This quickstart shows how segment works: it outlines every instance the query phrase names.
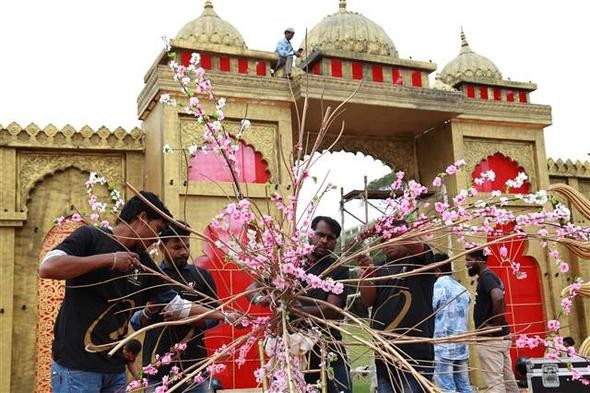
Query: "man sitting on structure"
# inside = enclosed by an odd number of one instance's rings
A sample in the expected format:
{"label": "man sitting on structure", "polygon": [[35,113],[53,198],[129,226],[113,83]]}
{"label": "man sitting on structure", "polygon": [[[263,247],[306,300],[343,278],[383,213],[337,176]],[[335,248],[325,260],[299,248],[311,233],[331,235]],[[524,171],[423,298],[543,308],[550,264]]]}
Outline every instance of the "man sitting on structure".
{"label": "man sitting on structure", "polygon": [[274,77],[277,71],[284,67],[285,77],[290,78],[293,64],[293,56],[299,57],[301,56],[303,49],[299,48],[297,52],[295,52],[290,42],[293,37],[295,33],[294,29],[289,27],[284,32],[284,37],[278,43],[275,51],[278,55],[278,59],[274,69],[269,70]]}

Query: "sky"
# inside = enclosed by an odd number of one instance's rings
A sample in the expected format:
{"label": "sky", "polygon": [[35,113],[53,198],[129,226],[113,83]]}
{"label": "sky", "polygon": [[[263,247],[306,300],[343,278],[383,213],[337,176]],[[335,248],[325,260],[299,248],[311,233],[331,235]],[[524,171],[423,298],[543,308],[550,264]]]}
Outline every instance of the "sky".
{"label": "sky", "polygon": [[[162,47],[161,36],[174,37],[184,24],[200,15],[204,0],[106,0],[98,1],[64,0],[21,0],[0,2],[0,124],[5,126],[14,120],[23,126],[33,122],[42,127],[50,123],[58,127],[66,125],[116,128],[120,126],[130,129],[138,125],[136,99],[143,86],[143,77]],[[589,87],[584,67],[590,64],[590,55],[584,42],[590,37],[590,28],[583,2],[531,0],[485,2],[470,0],[423,0],[419,2],[390,0],[347,0],[347,9],[361,13],[383,27],[393,41],[401,57],[435,62],[440,70],[458,54],[460,46],[459,33],[462,25],[472,50],[492,60],[507,79],[538,83],[538,90],[531,95],[531,102],[552,105],[554,124],[545,130],[548,157],[588,160],[590,151],[589,123],[587,119]],[[272,51],[286,26],[297,30],[294,41],[298,46],[305,33],[324,17],[338,10],[338,0],[213,0],[215,9],[222,18],[232,23],[242,34],[249,48]],[[319,164],[314,174],[320,177],[329,169],[332,182],[348,189],[362,188],[363,174],[369,174],[370,180],[388,172],[386,167],[366,156],[340,153],[338,160],[333,156]],[[325,206],[333,206],[339,200],[337,195],[326,202]],[[333,166],[334,161],[350,163],[354,164]]]}

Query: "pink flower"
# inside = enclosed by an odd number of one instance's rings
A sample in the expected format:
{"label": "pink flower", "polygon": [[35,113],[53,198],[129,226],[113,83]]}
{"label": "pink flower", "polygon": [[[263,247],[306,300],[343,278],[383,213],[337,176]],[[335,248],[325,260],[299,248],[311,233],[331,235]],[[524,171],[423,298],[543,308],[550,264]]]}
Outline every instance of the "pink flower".
{"label": "pink flower", "polygon": [[60,216],[60,217],[56,219],[57,226],[58,225],[64,224],[62,223],[65,221],[65,217],[64,216]]}
{"label": "pink flower", "polygon": [[550,320],[547,322],[547,326],[549,330],[556,332],[559,330],[560,326],[560,322],[557,320]]}
{"label": "pink flower", "polygon": [[73,221],[78,222],[82,221],[82,216],[80,214],[76,213],[74,214],[73,214],[71,218],[72,220]]}
{"label": "pink flower", "polygon": [[186,350],[187,346],[187,344],[185,343],[178,343],[174,345],[174,350],[178,352],[181,352]]}
{"label": "pink flower", "polygon": [[200,373],[196,375],[193,380],[194,380],[195,383],[199,384],[205,381],[205,379],[202,375],[201,373]]}
{"label": "pink flower", "polygon": [[570,265],[567,264],[567,262],[561,262],[559,265],[559,272],[561,273],[565,273],[569,271],[570,269]]}
{"label": "pink flower", "polygon": [[455,165],[451,165],[447,167],[446,172],[449,175],[453,175],[457,173],[458,169]]}
{"label": "pink flower", "polygon": [[442,179],[438,176],[436,176],[433,181],[432,184],[434,187],[441,187],[442,183]]}
{"label": "pink flower", "polygon": [[508,254],[508,250],[505,246],[501,246],[499,249],[499,253],[502,258],[506,258]]}
{"label": "pink flower", "polygon": [[172,361],[172,357],[170,353],[166,353],[161,359],[161,362],[163,365],[167,365],[171,363]]}
{"label": "pink flower", "polygon": [[98,213],[93,213],[90,215],[90,219],[93,221],[97,221],[100,217]]}
{"label": "pink flower", "polygon": [[515,346],[516,344],[517,348],[525,348],[527,345],[528,340],[526,336],[527,335],[522,335],[515,341]]}

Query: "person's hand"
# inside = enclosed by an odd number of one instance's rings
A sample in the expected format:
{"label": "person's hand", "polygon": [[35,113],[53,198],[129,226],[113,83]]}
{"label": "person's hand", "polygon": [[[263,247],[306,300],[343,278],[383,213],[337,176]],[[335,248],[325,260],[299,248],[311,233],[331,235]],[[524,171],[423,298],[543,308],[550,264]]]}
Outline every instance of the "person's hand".
{"label": "person's hand", "polygon": [[145,306],[143,312],[144,316],[149,320],[158,310],[160,308],[156,304],[148,301]]}
{"label": "person's hand", "polygon": [[244,315],[238,312],[227,312],[226,314],[225,312],[225,317],[224,321],[229,324],[230,324],[235,327],[239,328],[243,328],[244,327],[241,322],[244,317]]}
{"label": "person's hand", "polygon": [[271,301],[271,299],[270,295],[266,295],[258,294],[252,299],[252,303],[258,306],[265,307],[269,306]]}
{"label": "person's hand", "polygon": [[356,237],[358,241],[363,241],[372,236],[373,236],[374,232],[374,227],[371,225],[364,225],[357,234]]}
{"label": "person's hand", "polygon": [[138,254],[131,252],[116,252],[112,254],[113,257],[112,262],[111,269],[121,272],[127,272],[137,267],[140,265],[139,258]]}
{"label": "person's hand", "polygon": [[387,257],[390,262],[398,260],[409,256],[410,254],[409,249],[404,246],[394,243],[388,243],[383,246],[383,250]]}
{"label": "person's hand", "polygon": [[360,279],[368,277],[372,275],[374,271],[374,267],[373,260],[368,254],[361,254],[357,259],[357,261],[359,265],[359,275]]}

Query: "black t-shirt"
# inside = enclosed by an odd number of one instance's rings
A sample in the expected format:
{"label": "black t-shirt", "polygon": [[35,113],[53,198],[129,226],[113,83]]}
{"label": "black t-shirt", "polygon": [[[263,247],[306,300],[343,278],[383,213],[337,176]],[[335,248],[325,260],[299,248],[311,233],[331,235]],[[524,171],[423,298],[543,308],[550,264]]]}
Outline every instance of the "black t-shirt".
{"label": "black t-shirt", "polygon": [[[52,349],[54,361],[67,368],[103,373],[115,373],[124,372],[125,363],[121,357],[108,357],[108,349],[97,352],[89,352],[84,348],[89,345],[99,345],[111,343],[126,336],[130,317],[136,307],[143,305],[149,299],[160,302],[170,301],[175,295],[168,286],[162,286],[162,280],[156,276],[144,273],[138,270],[128,273],[118,272],[107,267],[92,271],[66,281],[65,295],[56,319]],[[81,257],[125,251],[124,247],[103,232],[109,230],[100,230],[92,226],[84,226],[77,229],[54,249],[63,251],[68,255]],[[142,264],[156,270],[158,269],[145,250],[131,250],[138,254]],[[142,290],[154,286],[152,289]]]}
{"label": "black t-shirt", "polygon": [[[377,296],[373,306],[371,327],[375,329],[388,331],[392,333],[403,334],[407,337],[433,337],[434,331],[434,320],[432,303],[434,283],[437,279],[431,270],[426,272],[412,275],[397,279],[386,279],[373,282],[377,287]],[[392,264],[386,263],[376,269],[376,276],[382,277],[411,271],[429,264],[433,262],[433,255],[429,246],[425,245],[426,249],[424,254],[403,259]],[[405,352],[410,357],[416,360],[432,361],[434,357],[433,345],[429,343],[410,344],[396,345],[399,350]],[[376,360],[377,364],[382,361]]]}
{"label": "black t-shirt", "polygon": [[[331,257],[326,257],[311,266],[306,270],[306,273],[315,275],[320,277],[324,280],[330,278],[335,281],[343,280],[349,278],[349,268],[345,266],[339,266],[332,270],[327,275],[322,275],[324,271],[330,268],[337,260]],[[310,288],[306,290],[305,296],[323,301],[327,301],[328,297],[334,293],[327,292],[320,288]],[[337,295],[340,301],[340,308],[346,308],[347,294],[348,294],[347,285],[344,285],[344,291],[339,295]],[[332,336],[336,339],[341,339],[341,335],[340,332],[334,329],[330,329]],[[311,301],[302,301],[302,306],[313,306],[318,304]]]}
{"label": "black t-shirt", "polygon": [[[170,351],[175,344],[182,342],[187,343],[187,349],[181,354],[179,362],[174,362],[169,365],[160,367],[157,375],[149,377],[160,380],[164,375],[168,375],[172,366],[176,366],[183,370],[200,360],[208,356],[203,341],[203,336],[206,329],[190,325],[182,326],[168,327],[153,329],[147,332],[144,340],[143,353],[143,366],[154,363],[156,354],[161,356]],[[165,274],[179,282],[192,287],[201,294],[196,294],[181,287],[172,285],[172,289],[184,299],[199,303],[207,307],[213,308],[218,306],[216,288],[215,283],[209,271],[189,264],[176,268],[163,263],[159,266]],[[158,313],[151,319],[150,323],[163,322],[163,317]],[[218,321],[207,321],[207,329],[215,326]]]}
{"label": "black t-shirt", "polygon": [[[502,282],[498,276],[490,270],[487,270],[479,277],[476,292],[476,300],[474,308],[474,320],[476,328],[480,328],[484,324],[489,323],[490,319],[494,316],[493,311],[492,299],[490,294],[492,289],[499,288],[504,295],[505,290]],[[489,334],[493,336],[507,336],[510,332],[504,315],[502,315],[500,321],[503,328],[500,332]]]}

